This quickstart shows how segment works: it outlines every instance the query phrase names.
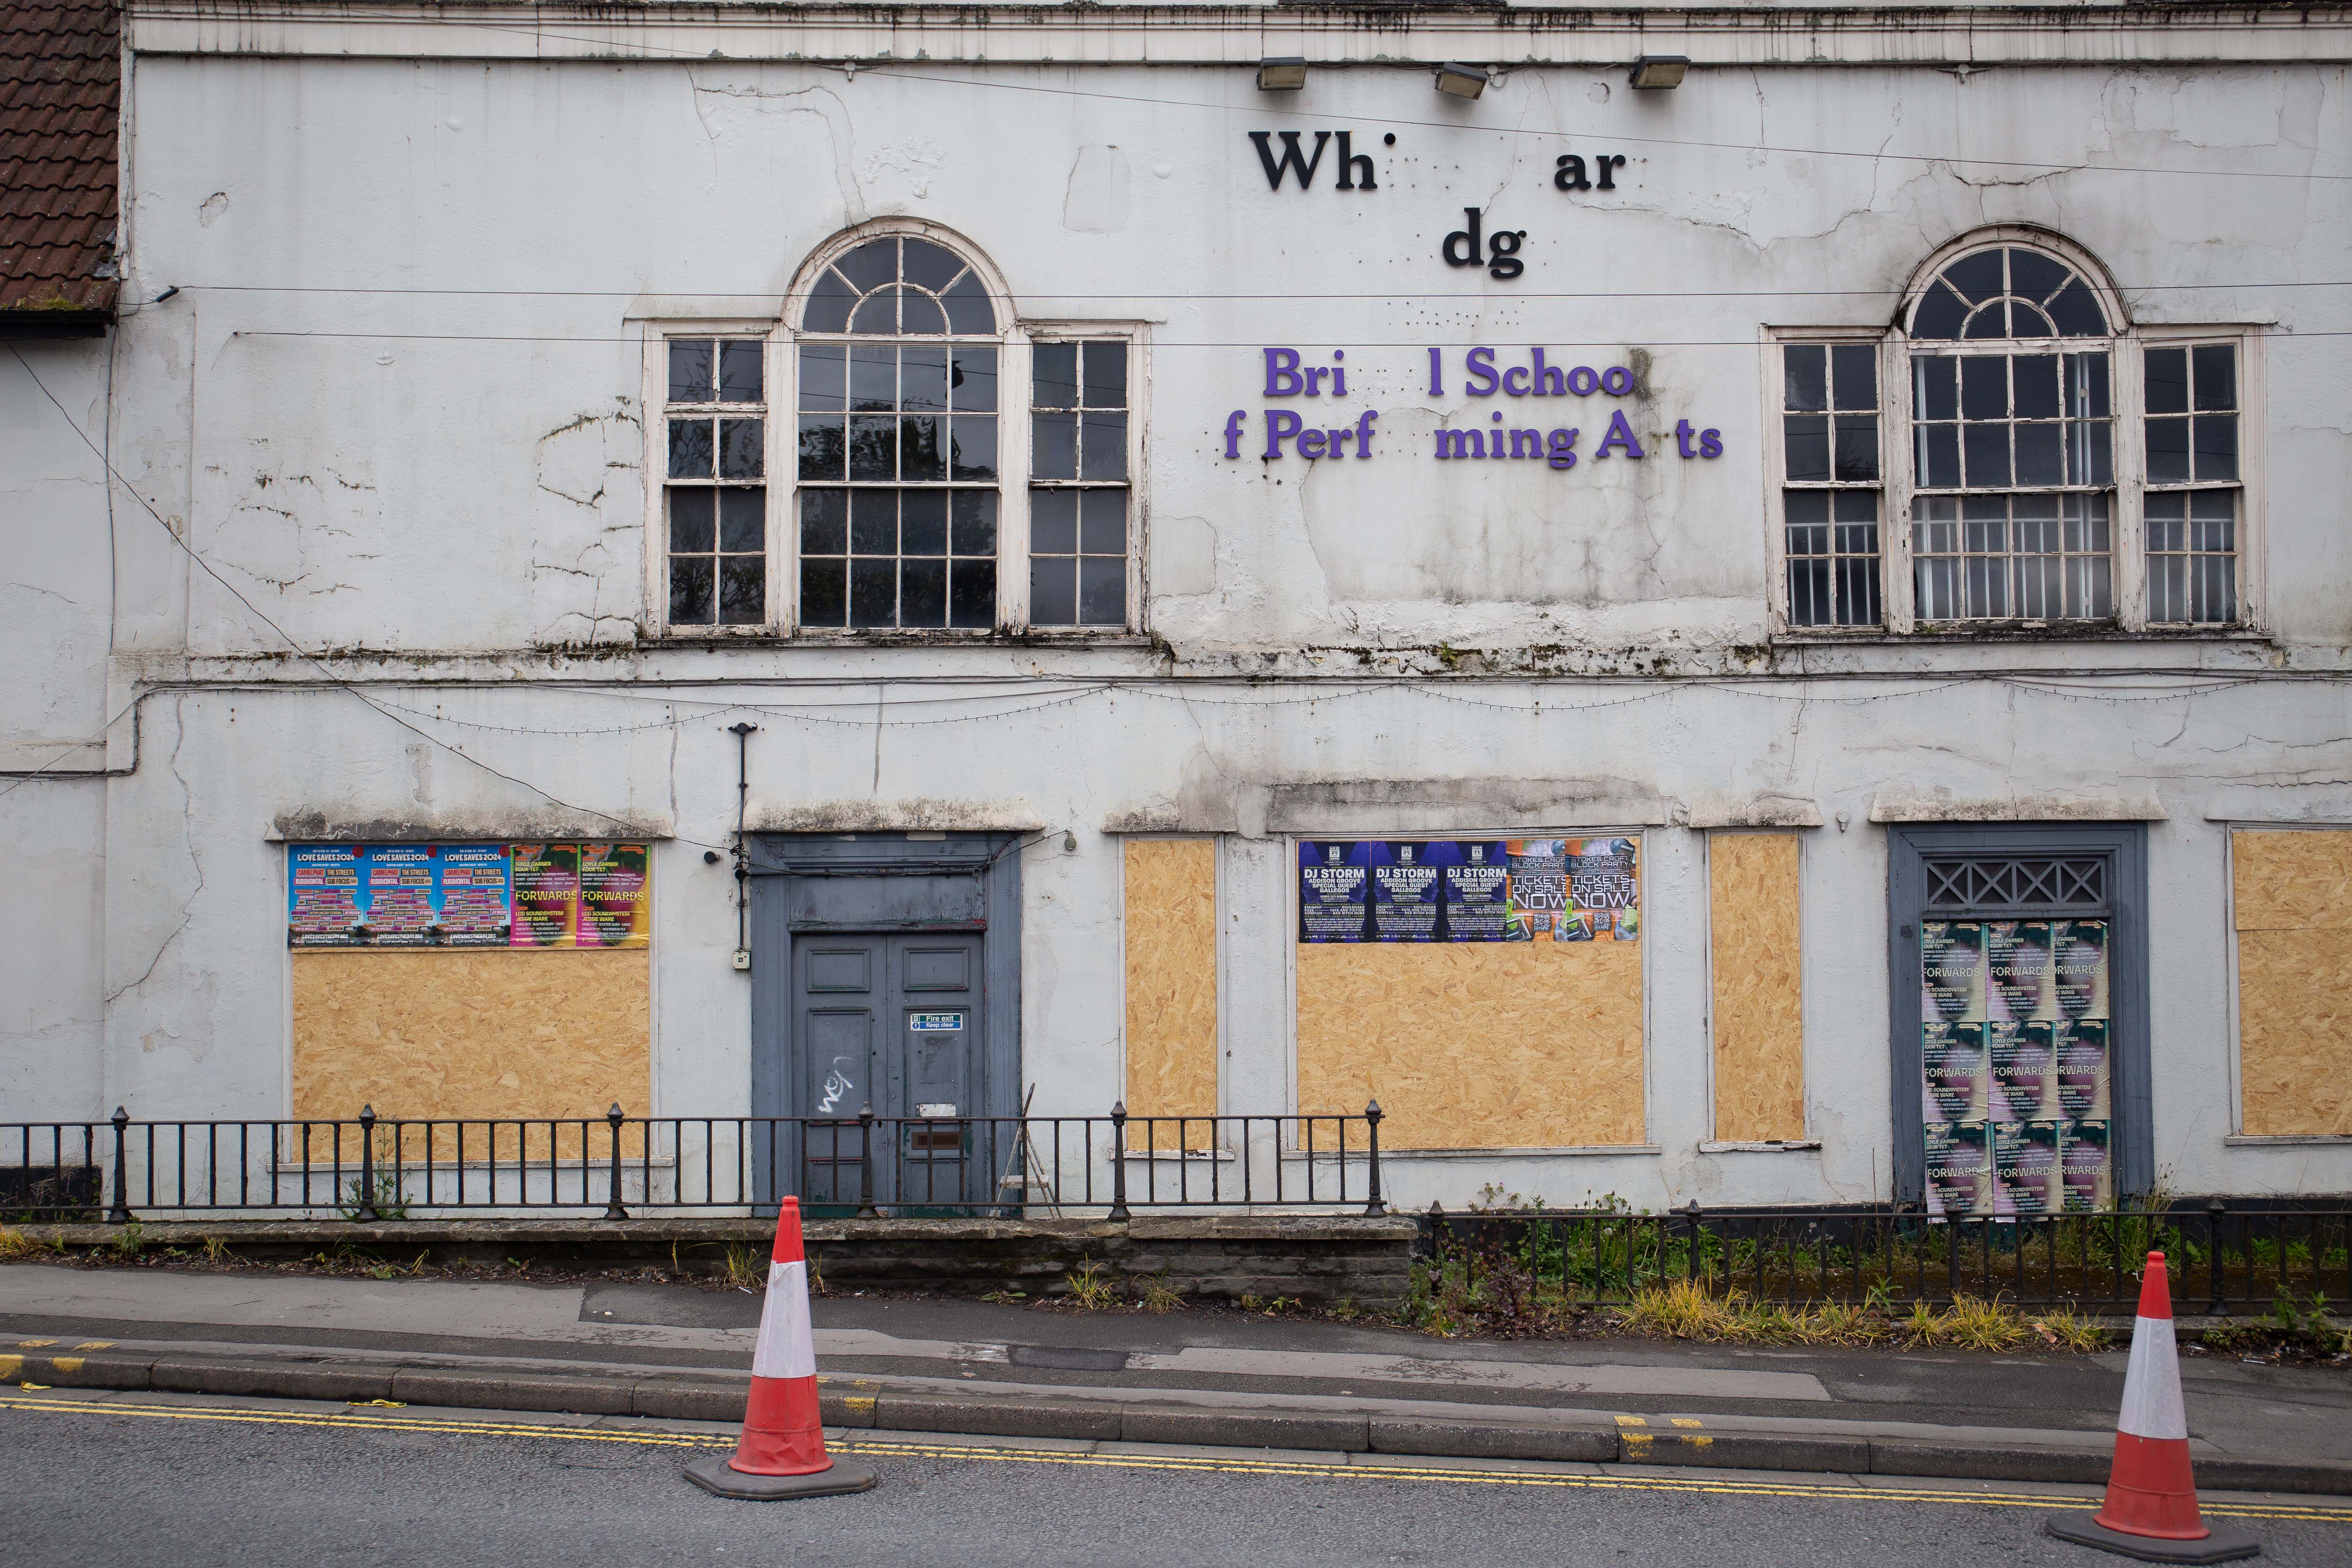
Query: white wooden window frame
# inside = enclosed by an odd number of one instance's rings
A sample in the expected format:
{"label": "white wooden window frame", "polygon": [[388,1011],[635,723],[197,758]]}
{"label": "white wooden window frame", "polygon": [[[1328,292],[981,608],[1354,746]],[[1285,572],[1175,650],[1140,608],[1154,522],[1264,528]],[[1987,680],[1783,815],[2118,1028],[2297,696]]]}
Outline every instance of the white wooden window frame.
{"label": "white wooden window frame", "polygon": [[[1138,321],[1087,321],[1059,320],[1024,321],[1024,350],[1042,343],[1120,342],[1127,347],[1127,472],[1128,510],[1126,617],[1123,626],[1032,626],[1029,623],[1029,491],[1033,481],[1027,463],[1034,387],[1027,369],[1020,387],[1024,469],[1021,480],[1021,536],[1016,600],[1019,613],[1013,624],[1028,635],[1062,640],[1093,641],[1138,634],[1144,628],[1145,541],[1148,536],[1146,489],[1143,481],[1149,399],[1143,395],[1147,386],[1148,324]],[[1024,364],[1034,364],[1024,353]]]}
{"label": "white wooden window frame", "polygon": [[[646,480],[643,625],[656,637],[708,640],[770,637],[775,634],[779,606],[779,551],[774,518],[778,465],[791,449],[778,434],[779,356],[774,319],[733,317],[701,320],[651,320],[639,322],[643,344],[639,407],[642,413],[642,468]],[[667,489],[667,346],[673,339],[759,340],[762,344],[763,464],[770,503],[765,557],[765,618],[761,623],[739,625],[693,624],[673,627],[669,620]]]}
{"label": "white wooden window frame", "polygon": [[[1770,571],[1768,625],[1776,642],[1902,641],[1918,637],[1911,537],[1914,485],[1912,356],[1915,351],[2015,353],[2025,340],[1980,340],[1975,343],[1914,341],[1901,326],[1767,326],[1761,335],[1759,397],[1766,420],[1764,510]],[[2111,630],[2147,633],[2144,354],[2146,348],[2229,342],[2238,345],[2242,508],[2238,554],[2239,616],[2232,623],[2157,626],[2158,636],[2200,638],[2260,637],[2267,628],[2262,331],[2245,323],[2137,325],[2096,260],[2077,246],[2046,231],[2005,226],[1973,232],[1941,247],[1922,263],[1905,294],[1896,321],[1907,322],[1923,291],[1953,262],[1970,253],[2004,245],[2036,249],[2063,261],[2083,278],[2105,313],[2111,331],[2104,339],[2053,339],[2054,352],[2105,343],[2110,354],[2114,474],[2111,513],[2113,622],[1996,620],[1936,624],[1930,637],[1960,640],[2025,633],[2057,642]],[[1879,344],[1883,625],[1874,627],[1798,626],[1790,622],[1780,347],[1788,343],[1875,342]]]}

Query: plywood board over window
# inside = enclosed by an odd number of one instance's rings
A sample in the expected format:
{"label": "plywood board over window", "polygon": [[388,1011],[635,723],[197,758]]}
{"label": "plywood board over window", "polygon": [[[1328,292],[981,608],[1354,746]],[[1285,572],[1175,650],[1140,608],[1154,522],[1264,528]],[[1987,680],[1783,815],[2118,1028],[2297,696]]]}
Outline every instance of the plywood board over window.
{"label": "plywood board over window", "polygon": [[1298,1104],[1303,1112],[1357,1114],[1377,1098],[1385,1114],[1382,1149],[1458,1149],[1639,1144],[1644,1129],[1642,964],[1640,942],[1540,941],[1484,943],[1300,943],[1297,949]]}
{"label": "plywood board over window", "polygon": [[[615,1102],[633,1117],[650,1110],[649,949],[537,951],[488,948],[297,952],[292,955],[293,1112],[298,1117],[350,1120],[369,1105],[382,1117],[407,1119],[602,1119]],[[572,1131],[558,1140],[559,1152],[572,1152],[579,1135]]]}
{"label": "plywood board over window", "polygon": [[1125,847],[1124,942],[1125,945],[1126,1105],[1131,1116],[1142,1117],[1208,1117],[1216,1114],[1218,1082],[1216,847],[1214,839],[1131,839]]}
{"label": "plywood board over window", "polygon": [[1795,834],[1717,833],[1708,838],[1716,1138],[1727,1142],[1788,1141],[1805,1138],[1802,994],[1799,884],[1800,842]]}
{"label": "plywood board over window", "polygon": [[2243,1132],[2253,1136],[2352,1135],[2352,831],[2246,831],[2232,834],[2234,937],[2237,942],[2241,1102]]}

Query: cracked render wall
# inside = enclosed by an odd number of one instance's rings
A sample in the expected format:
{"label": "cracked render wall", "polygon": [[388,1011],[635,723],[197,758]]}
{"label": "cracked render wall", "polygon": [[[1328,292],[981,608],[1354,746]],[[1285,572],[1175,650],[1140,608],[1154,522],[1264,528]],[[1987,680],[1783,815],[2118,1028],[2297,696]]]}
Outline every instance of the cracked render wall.
{"label": "cracked render wall", "polygon": [[[1523,69],[1459,112],[1409,73],[1349,73],[1268,117],[1239,73],[1102,68],[1083,79],[1102,99],[1004,93],[791,66],[156,60],[140,67],[130,258],[139,298],[184,289],[123,328],[118,463],[210,568],[194,568],[143,509],[123,531],[111,689],[141,699],[139,768],[109,783],[20,790],[48,801],[104,788],[103,831],[66,816],[26,827],[46,846],[105,846],[103,921],[79,968],[105,1020],[98,1071],[9,1081],[11,1113],[272,1114],[286,1097],[282,837],[593,832],[614,817],[656,839],[655,1110],[726,1112],[748,1096],[748,1013],[726,868],[701,860],[734,825],[734,744],[696,683],[831,679],[840,710],[759,715],[749,808],[755,827],[1063,829],[1025,850],[1023,1062],[1042,1110],[1101,1110],[1118,1091],[1119,846],[1110,828],[1223,834],[1223,1104],[1263,1110],[1290,1095],[1284,833],[1645,828],[1649,1154],[1399,1163],[1398,1198],[1457,1202],[1487,1180],[1563,1201],[1612,1190],[1637,1203],[1856,1200],[1885,1194],[1890,1146],[1882,796],[1971,813],[2148,815],[2158,1169],[2175,1191],[2290,1192],[2352,1189],[2345,1149],[2231,1147],[2222,817],[2352,822],[2341,689],[2277,678],[2340,668],[2351,617],[2339,501],[2352,401],[2334,340],[2273,338],[2266,349],[2270,640],[1793,650],[1769,643],[1759,327],[1874,323],[1937,244],[1993,221],[2046,225],[2089,249],[2126,285],[2138,320],[2343,328],[2324,292],[2253,286],[2333,274],[2352,234],[2340,197],[2289,180],[2203,178],[2186,202],[2156,177],[2063,169],[1996,177],[1879,158],[1749,153],[1754,144],[1951,146],[1979,157],[2306,173],[2347,131],[2340,69],[1759,70],[1642,103],[1608,73]],[[646,638],[642,367],[634,321],[762,318],[813,247],[851,223],[891,214],[929,217],[968,237],[1007,276],[1024,318],[1150,322],[1145,512],[1152,647],[666,650]],[[1707,1156],[1703,821],[1790,819],[1806,830],[1807,1106],[1817,1153]],[[1421,391],[1426,342],[1546,346],[1640,370],[1628,411],[1652,458],[1460,472],[1424,456],[1435,423],[1486,405]],[[1351,407],[1383,409],[1376,461],[1224,460],[1224,414],[1260,407],[1258,346],[1349,350]],[[1015,698],[1034,679],[1414,672],[1484,678],[1460,684],[1119,690],[971,725],[941,725],[920,679],[952,674]],[[1356,125],[1381,163],[1377,195],[1267,190],[1244,129]],[[1517,284],[1465,280],[1435,255],[1469,205],[1530,234]],[[1556,152],[1612,150],[1626,137],[1616,200],[1551,190]],[[2264,676],[2227,694],[2145,700],[2145,665]],[[1915,675],[2101,669],[2064,697],[1991,679],[1930,691]],[[1720,461],[1668,458],[1682,416],[1725,433]],[[1741,689],[1670,687],[1640,675],[1729,672]],[[1591,129],[1573,140],[1491,132],[1561,122]]]}

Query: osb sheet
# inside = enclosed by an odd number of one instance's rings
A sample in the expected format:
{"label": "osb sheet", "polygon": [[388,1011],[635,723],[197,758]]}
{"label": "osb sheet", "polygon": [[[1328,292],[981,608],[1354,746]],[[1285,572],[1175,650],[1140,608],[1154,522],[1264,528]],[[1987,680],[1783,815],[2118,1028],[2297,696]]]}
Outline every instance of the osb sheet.
{"label": "osb sheet", "polygon": [[2235,831],[2231,837],[2235,926],[2240,931],[2352,929],[2352,831]]}
{"label": "osb sheet", "polygon": [[2239,934],[2241,1084],[2244,1132],[2250,1135],[2352,1134],[2352,930],[2250,931]]}
{"label": "osb sheet", "polygon": [[1214,1116],[1218,1105],[1215,847],[1213,839],[1136,839],[1126,844],[1125,885],[1126,1105],[1132,1116]]}
{"label": "osb sheet", "polygon": [[[293,1114],[349,1119],[371,1104],[381,1118],[602,1118],[614,1102],[634,1117],[647,1114],[650,1103],[649,952],[646,950],[534,952],[489,950],[309,952],[293,953]],[[575,1129],[556,1137],[557,1153],[577,1154],[580,1136]],[[545,1131],[532,1135],[530,1155],[545,1158]],[[511,1131],[502,1137],[501,1157],[516,1157]],[[591,1149],[604,1150],[604,1138],[592,1135]]]}
{"label": "osb sheet", "polygon": [[1375,1097],[1382,1107],[1382,1149],[1538,1147],[1641,1143],[1644,1122],[1641,944],[1617,942],[1536,943],[1299,944],[1297,948],[1298,1103],[1303,1112],[1358,1114]]}
{"label": "osb sheet", "polygon": [[1793,834],[1718,833],[1709,837],[1716,1137],[1726,1142],[1804,1138],[1803,1049],[1799,905],[1799,838]]}

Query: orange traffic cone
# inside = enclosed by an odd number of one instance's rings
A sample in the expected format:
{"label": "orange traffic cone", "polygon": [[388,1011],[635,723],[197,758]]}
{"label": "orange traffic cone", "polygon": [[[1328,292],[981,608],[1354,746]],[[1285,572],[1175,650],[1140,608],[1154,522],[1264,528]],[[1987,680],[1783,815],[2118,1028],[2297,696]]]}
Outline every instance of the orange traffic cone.
{"label": "orange traffic cone", "polygon": [[727,1498],[762,1500],[832,1495],[869,1489],[877,1480],[871,1468],[851,1461],[836,1461],[826,1453],[822,1433],[803,1237],[797,1198],[782,1197],[757,1341],[744,1425],[734,1457],[723,1461],[714,1455],[688,1465],[687,1478],[709,1492]]}
{"label": "orange traffic cone", "polygon": [[2095,1514],[2069,1513],[2048,1516],[2044,1527],[2052,1536],[2149,1562],[2207,1564],[2255,1555],[2261,1548],[2252,1533],[2228,1525],[2209,1526],[2201,1520],[2196,1500],[2165,1258],[2161,1252],[2150,1252],[2147,1259],[2130,1352],[2111,1471],[2104,1505]]}

